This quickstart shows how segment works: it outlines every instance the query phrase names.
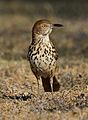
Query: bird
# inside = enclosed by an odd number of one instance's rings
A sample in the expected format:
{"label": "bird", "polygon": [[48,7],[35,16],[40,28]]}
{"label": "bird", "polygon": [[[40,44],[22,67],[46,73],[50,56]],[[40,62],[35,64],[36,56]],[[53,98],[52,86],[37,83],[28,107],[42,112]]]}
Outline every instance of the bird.
{"label": "bird", "polygon": [[43,87],[45,92],[51,92],[51,93],[59,91],[60,85],[56,76],[55,75],[56,70],[57,66],[58,54],[53,44],[50,39],[50,35],[53,29],[57,27],[60,28],[58,27],[63,27],[63,25],[61,24],[56,24],[50,23],[52,22],[46,19],[42,19],[37,21],[36,21],[33,26],[32,31],[32,41],[28,49],[27,57],[29,62],[30,62],[31,69],[36,78],[37,78],[38,90],[39,92],[39,82],[41,79]]}

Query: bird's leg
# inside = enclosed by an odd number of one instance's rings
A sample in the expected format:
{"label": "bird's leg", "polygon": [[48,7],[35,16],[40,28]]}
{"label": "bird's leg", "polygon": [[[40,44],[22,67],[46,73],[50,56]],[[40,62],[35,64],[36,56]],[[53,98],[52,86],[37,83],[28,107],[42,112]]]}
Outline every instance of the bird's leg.
{"label": "bird's leg", "polygon": [[53,77],[51,77],[50,80],[51,91],[52,97],[53,99]]}
{"label": "bird's leg", "polygon": [[38,94],[40,97],[41,90],[41,86],[43,85],[40,85],[42,81],[41,77],[40,75],[37,79],[38,89]]}

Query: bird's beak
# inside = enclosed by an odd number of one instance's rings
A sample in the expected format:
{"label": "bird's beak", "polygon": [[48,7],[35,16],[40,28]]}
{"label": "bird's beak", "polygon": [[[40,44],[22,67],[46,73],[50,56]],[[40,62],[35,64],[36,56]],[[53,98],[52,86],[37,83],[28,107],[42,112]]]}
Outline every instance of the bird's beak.
{"label": "bird's beak", "polygon": [[61,24],[53,24],[53,27],[65,27]]}

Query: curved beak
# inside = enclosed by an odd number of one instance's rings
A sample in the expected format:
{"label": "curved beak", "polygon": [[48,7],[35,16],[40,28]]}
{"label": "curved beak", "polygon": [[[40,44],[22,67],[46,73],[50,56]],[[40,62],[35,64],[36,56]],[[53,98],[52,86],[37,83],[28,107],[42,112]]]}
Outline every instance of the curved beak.
{"label": "curved beak", "polygon": [[65,27],[61,24],[53,24],[53,27]]}

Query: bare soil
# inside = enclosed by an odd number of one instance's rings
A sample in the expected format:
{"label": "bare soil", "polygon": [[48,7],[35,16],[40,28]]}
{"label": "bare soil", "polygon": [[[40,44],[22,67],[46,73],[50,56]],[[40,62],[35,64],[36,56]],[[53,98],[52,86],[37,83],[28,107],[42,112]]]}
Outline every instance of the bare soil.
{"label": "bare soil", "polygon": [[58,79],[60,83],[60,90],[52,95],[51,93],[45,93],[40,82],[40,92],[38,95],[38,90],[37,81],[35,77],[32,73],[28,62],[24,60],[20,61],[6,61],[2,60],[0,63],[1,64],[0,71],[0,114],[1,120],[40,120],[44,119],[45,120],[49,119],[51,120],[55,119],[56,120],[83,120],[87,120],[88,118],[88,71],[87,73],[88,65],[88,61],[86,60],[79,60],[75,61],[75,59],[71,60],[65,59],[63,58],[59,64]]}
{"label": "bare soil", "polygon": [[[88,26],[88,1],[76,0],[67,2],[64,0],[58,2],[54,1],[43,1],[39,5],[40,1],[35,2],[26,0],[12,0],[5,1],[7,0],[1,0],[0,3],[0,120],[58,120],[88,120]],[[30,68],[30,65],[26,58],[29,45],[31,41],[31,30],[33,25],[35,21],[44,18],[51,20],[54,23],[62,23],[65,27],[62,29],[56,30],[55,29],[51,35],[52,41],[56,47],[57,51],[59,55],[58,64],[57,63],[58,69],[57,73],[58,75],[58,79],[60,83],[60,90],[52,95],[51,93],[45,93],[42,87],[41,80],[40,83],[40,92],[38,95],[38,90],[37,81]]]}

